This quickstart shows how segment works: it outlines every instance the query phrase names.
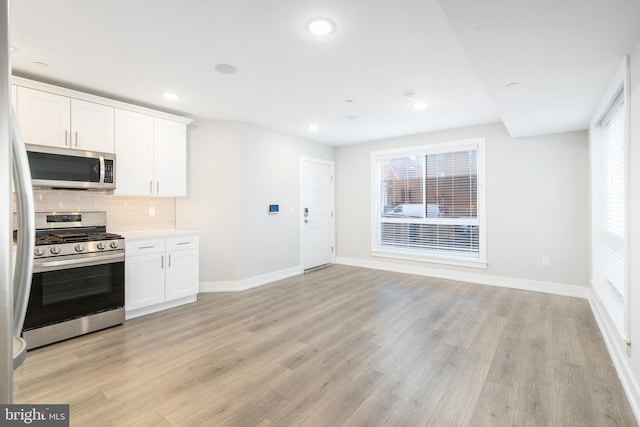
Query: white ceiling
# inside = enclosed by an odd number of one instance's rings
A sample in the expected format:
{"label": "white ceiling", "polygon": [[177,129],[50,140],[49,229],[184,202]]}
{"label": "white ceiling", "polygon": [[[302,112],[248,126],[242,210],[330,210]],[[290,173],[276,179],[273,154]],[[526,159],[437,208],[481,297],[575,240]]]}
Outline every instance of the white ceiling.
{"label": "white ceiling", "polygon": [[[589,117],[625,54],[640,37],[640,1],[634,0],[353,0],[125,0],[94,1],[78,0],[22,0],[12,2],[12,44],[17,49],[12,56],[14,73],[201,119],[243,120],[311,140],[338,145],[409,134],[502,121],[515,137],[586,128]],[[305,33],[305,22],[315,16],[327,16],[337,23],[337,32],[322,40]],[[410,90],[430,104],[424,112],[413,111],[402,93]],[[219,74],[213,67],[219,63],[233,64],[238,70],[234,75]],[[181,98],[173,103],[162,99],[163,91],[176,91]],[[321,129],[312,133],[307,130],[308,123],[317,123]],[[504,87],[515,81],[521,85]]]}

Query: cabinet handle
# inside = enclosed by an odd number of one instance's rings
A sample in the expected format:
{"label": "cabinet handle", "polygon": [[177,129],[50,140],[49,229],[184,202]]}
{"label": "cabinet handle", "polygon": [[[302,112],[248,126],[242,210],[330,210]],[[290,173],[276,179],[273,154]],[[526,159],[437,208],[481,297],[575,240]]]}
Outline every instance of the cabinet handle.
{"label": "cabinet handle", "polygon": [[68,144],[68,130],[65,130],[64,143],[66,147]]}
{"label": "cabinet handle", "polygon": [[164,269],[164,255],[161,255],[161,268]]}
{"label": "cabinet handle", "polygon": [[75,135],[75,146],[78,147],[78,133],[76,130]]}
{"label": "cabinet handle", "polygon": [[157,181],[156,189],[156,193],[159,194],[159,181]]}
{"label": "cabinet handle", "polygon": [[153,183],[151,179],[150,182],[150,194],[153,194]]}
{"label": "cabinet handle", "polygon": [[171,268],[171,254],[169,254],[168,257],[168,268]]}
{"label": "cabinet handle", "polygon": [[148,246],[143,246],[137,248],[139,249],[151,249],[155,247],[154,245],[150,245]]}
{"label": "cabinet handle", "polygon": [[191,243],[192,242],[186,241],[184,242],[179,242],[175,244],[177,245],[187,245]]}

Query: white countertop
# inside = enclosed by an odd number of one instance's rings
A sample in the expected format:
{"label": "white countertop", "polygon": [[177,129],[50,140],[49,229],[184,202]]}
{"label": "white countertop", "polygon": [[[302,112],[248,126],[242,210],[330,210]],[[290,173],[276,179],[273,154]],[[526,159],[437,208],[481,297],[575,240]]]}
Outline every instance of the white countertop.
{"label": "white countertop", "polygon": [[151,238],[160,238],[180,236],[192,235],[196,235],[200,234],[196,231],[191,230],[171,229],[163,229],[159,230],[128,231],[122,232],[114,231],[118,234],[123,235],[126,240],[146,239]]}

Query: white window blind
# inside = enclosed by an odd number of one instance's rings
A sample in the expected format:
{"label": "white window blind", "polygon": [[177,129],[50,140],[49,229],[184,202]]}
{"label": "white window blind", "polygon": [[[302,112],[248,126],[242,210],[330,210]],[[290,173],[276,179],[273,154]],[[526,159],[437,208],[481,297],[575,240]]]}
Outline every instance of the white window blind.
{"label": "white window blind", "polygon": [[602,136],[605,148],[606,198],[606,265],[605,272],[607,281],[615,292],[623,300],[625,296],[625,244],[624,240],[625,228],[625,111],[622,92],[616,99],[601,121],[603,131]]}
{"label": "white window blind", "polygon": [[475,260],[481,259],[480,225],[478,210],[480,204],[478,187],[479,165],[479,145],[450,143],[433,148],[417,148],[413,151],[389,152],[374,154],[374,167],[376,172],[377,201],[374,214],[376,227],[373,250],[401,254],[436,257],[454,257]]}

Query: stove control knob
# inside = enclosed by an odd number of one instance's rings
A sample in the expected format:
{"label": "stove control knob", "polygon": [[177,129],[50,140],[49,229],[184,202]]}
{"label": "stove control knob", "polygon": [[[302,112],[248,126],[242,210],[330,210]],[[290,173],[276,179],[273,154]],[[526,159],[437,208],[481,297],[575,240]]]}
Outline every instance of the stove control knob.
{"label": "stove control knob", "polygon": [[36,247],[34,251],[35,256],[40,256],[44,255],[45,251],[44,249],[40,247]]}
{"label": "stove control knob", "polygon": [[83,252],[85,250],[85,246],[81,244],[79,244],[75,245],[75,248],[74,248],[76,252]]}
{"label": "stove control knob", "polygon": [[106,244],[103,242],[98,242],[97,244],[97,248],[100,250],[104,250],[106,248]]}
{"label": "stove control knob", "polygon": [[50,252],[55,255],[59,254],[61,252],[61,248],[57,246],[55,246],[50,248]]}
{"label": "stove control knob", "polygon": [[118,247],[119,246],[117,241],[113,241],[110,243],[110,247],[114,249],[117,249]]}

